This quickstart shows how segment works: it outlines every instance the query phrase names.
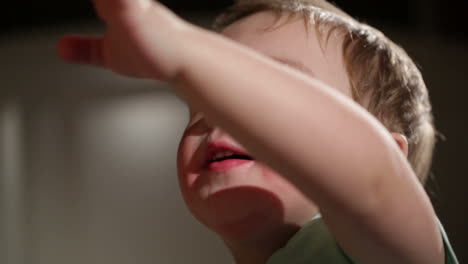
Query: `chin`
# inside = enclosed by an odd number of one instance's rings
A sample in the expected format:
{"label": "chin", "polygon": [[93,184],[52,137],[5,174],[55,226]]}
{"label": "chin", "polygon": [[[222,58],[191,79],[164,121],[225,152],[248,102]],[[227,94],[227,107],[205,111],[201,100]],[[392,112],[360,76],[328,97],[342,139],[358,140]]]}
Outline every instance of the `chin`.
{"label": "chin", "polygon": [[284,205],[280,198],[274,193],[263,188],[252,186],[237,186],[219,190],[206,197],[205,199],[195,198],[185,198],[188,208],[197,219],[207,227],[225,238],[241,238],[253,232],[257,232],[263,228],[270,226],[275,226],[284,224],[284,218],[285,212]]}

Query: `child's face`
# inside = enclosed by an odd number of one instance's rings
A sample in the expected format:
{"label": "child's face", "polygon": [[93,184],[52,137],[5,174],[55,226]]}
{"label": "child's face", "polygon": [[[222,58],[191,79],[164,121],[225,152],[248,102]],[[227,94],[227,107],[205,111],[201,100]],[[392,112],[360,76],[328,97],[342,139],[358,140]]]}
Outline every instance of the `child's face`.
{"label": "child's face", "polygon": [[[218,127],[208,124],[201,113],[191,108],[190,121],[180,143],[178,153],[178,172],[181,190],[188,207],[195,217],[210,228],[225,237],[238,237],[259,230],[266,232],[273,229],[278,230],[279,226],[300,226],[307,222],[317,211],[315,205],[293,186],[282,177],[257,160],[229,159],[219,162],[213,162],[210,166],[206,167],[210,151],[221,152],[223,147],[248,155],[248,151],[229,135]],[[322,51],[313,26],[307,35],[303,20],[299,19],[274,30],[265,32],[260,30],[271,26],[274,21],[273,13],[261,12],[241,20],[225,29],[223,35],[294,68],[298,68],[344,93],[350,97],[351,91],[341,57],[340,41],[332,38]]]}

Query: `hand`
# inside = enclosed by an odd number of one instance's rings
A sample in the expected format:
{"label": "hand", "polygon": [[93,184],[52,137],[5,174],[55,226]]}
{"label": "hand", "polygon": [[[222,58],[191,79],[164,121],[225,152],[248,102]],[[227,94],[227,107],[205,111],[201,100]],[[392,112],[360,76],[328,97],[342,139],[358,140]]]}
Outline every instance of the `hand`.
{"label": "hand", "polygon": [[183,38],[191,27],[185,22],[161,4],[147,0],[94,0],[94,5],[100,18],[106,23],[107,29],[106,33],[101,37],[79,36],[66,36],[59,41],[57,51],[60,57],[66,61],[103,67],[118,73],[134,77],[157,79],[163,81],[169,81],[177,75],[182,61],[183,47],[187,45]]}

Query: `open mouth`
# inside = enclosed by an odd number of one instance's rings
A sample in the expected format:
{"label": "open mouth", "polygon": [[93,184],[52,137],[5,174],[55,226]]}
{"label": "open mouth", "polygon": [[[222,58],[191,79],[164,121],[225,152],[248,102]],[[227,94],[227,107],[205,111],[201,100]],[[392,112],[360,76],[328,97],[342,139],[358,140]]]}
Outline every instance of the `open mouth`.
{"label": "open mouth", "polygon": [[228,169],[233,168],[254,160],[251,156],[235,153],[229,150],[224,150],[213,154],[211,160],[210,158],[205,167],[207,169],[213,171],[227,170]]}
{"label": "open mouth", "polygon": [[248,162],[253,162],[254,158],[248,154],[245,150],[239,147],[229,143],[225,141],[214,141],[208,143],[205,159],[204,169],[215,171],[226,170],[235,167],[239,166]]}
{"label": "open mouth", "polygon": [[249,160],[253,160],[253,158],[247,155],[237,154],[232,154],[232,155],[220,157],[218,158],[214,158],[214,159],[210,161],[210,163],[215,162],[220,162],[231,159]]}

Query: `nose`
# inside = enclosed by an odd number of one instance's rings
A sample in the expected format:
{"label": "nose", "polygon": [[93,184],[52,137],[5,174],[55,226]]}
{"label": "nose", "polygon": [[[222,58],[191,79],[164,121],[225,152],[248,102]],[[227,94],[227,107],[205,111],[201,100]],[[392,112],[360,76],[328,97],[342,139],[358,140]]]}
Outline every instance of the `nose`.
{"label": "nose", "polygon": [[226,133],[219,127],[213,124],[207,120],[204,114],[200,112],[195,112],[195,113],[191,115],[191,119],[189,124],[188,126],[188,130],[197,131],[197,133],[203,134],[207,135],[208,139],[218,139],[221,137],[226,136]]}
{"label": "nose", "polygon": [[208,125],[209,129],[208,134],[208,141],[215,141],[223,137],[226,137],[227,135],[220,127],[216,126],[212,126]]}
{"label": "nose", "polygon": [[204,135],[204,139],[205,143],[214,142],[225,142],[238,148],[243,151],[246,151],[235,139],[219,126],[215,125],[207,120],[203,114],[200,113],[198,122],[201,130],[198,131]]}
{"label": "nose", "polygon": [[229,137],[229,136],[223,129],[218,126],[213,124],[210,122],[205,118],[202,119],[204,120],[202,120],[206,129],[207,137],[208,142],[220,140],[218,139],[223,138]]}

